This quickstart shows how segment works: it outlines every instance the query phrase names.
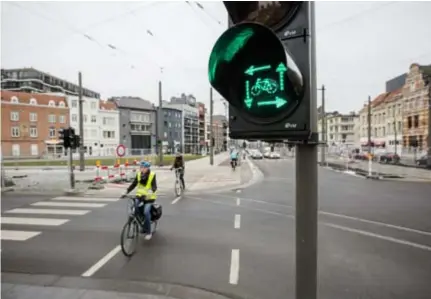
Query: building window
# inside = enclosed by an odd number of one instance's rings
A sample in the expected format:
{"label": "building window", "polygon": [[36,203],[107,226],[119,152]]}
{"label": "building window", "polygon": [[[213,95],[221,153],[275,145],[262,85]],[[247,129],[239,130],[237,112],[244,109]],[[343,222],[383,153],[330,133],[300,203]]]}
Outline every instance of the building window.
{"label": "building window", "polygon": [[32,105],[37,105],[37,100],[35,98],[31,98],[29,102],[31,106]]}
{"label": "building window", "polygon": [[87,115],[84,115],[84,123],[88,122],[87,121]]}
{"label": "building window", "polygon": [[49,131],[49,137],[51,138],[55,138],[56,135],[55,128],[50,128]]}
{"label": "building window", "polygon": [[20,137],[20,128],[18,127],[11,127],[11,137]]}
{"label": "building window", "polygon": [[97,119],[96,121],[96,116],[94,115],[91,116],[91,121],[92,123],[96,123]]}
{"label": "building window", "polygon": [[62,100],[59,104],[59,108],[60,107],[64,108],[65,106],[65,104]]}
{"label": "building window", "polygon": [[37,127],[30,127],[30,137],[34,138],[38,137]]}
{"label": "building window", "polygon": [[48,122],[51,123],[55,123],[56,121],[56,115],[52,114],[51,113],[48,117]]}
{"label": "building window", "polygon": [[419,126],[419,115],[415,115],[414,118],[414,128],[418,128]]}
{"label": "building window", "polygon": [[48,105],[51,106],[55,106],[55,102],[52,100],[50,100]]}
{"label": "building window", "polygon": [[36,122],[37,120],[37,113],[31,112],[29,114],[29,118],[30,122]]}
{"label": "building window", "polygon": [[38,145],[36,144],[31,144],[31,155],[34,156],[38,156]]}
{"label": "building window", "polygon": [[115,139],[115,131],[103,131],[103,138],[108,139]]}
{"label": "building window", "polygon": [[12,147],[12,155],[16,157],[16,156],[20,156],[20,145],[18,144],[13,144]]}
{"label": "building window", "polygon": [[10,113],[10,120],[13,121],[19,121],[19,112],[13,111]]}
{"label": "building window", "polygon": [[72,122],[77,122],[77,115],[76,114],[72,114]]}
{"label": "building window", "polygon": [[77,100],[72,100],[71,104],[72,108],[77,108]]}
{"label": "building window", "polygon": [[59,122],[62,124],[66,123],[65,122],[65,116],[64,115],[60,115],[59,118]]}
{"label": "building window", "polygon": [[91,109],[96,109],[96,102],[91,102]]}
{"label": "building window", "polygon": [[19,101],[17,97],[16,96],[12,96],[11,99],[11,103],[19,103]]}

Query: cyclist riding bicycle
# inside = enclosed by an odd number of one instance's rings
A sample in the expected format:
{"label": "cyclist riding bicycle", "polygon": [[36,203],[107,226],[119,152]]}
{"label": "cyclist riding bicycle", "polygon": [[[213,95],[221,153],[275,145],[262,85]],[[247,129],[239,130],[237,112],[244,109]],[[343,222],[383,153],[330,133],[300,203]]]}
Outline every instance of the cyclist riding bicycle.
{"label": "cyclist riding bicycle", "polygon": [[[128,188],[126,192],[123,197],[130,193],[137,186],[136,198],[144,202],[143,206],[144,224],[142,231],[145,235],[145,239],[149,241],[152,237],[151,226],[151,211],[153,204],[157,198],[156,192],[157,188],[156,174],[150,169],[151,165],[149,162],[144,161],[140,163],[140,170],[138,171],[134,180]],[[150,195],[150,190],[152,191]]]}
{"label": "cyclist riding bicycle", "polygon": [[179,172],[180,180],[184,190],[185,190],[185,183],[184,179],[185,165],[183,157],[181,153],[177,153],[173,164],[171,168],[171,170],[174,169],[179,169]]}
{"label": "cyclist riding bicycle", "polygon": [[235,149],[233,149],[230,154],[231,164],[233,168],[235,162],[235,166],[237,166],[237,163],[239,154],[237,150]]}

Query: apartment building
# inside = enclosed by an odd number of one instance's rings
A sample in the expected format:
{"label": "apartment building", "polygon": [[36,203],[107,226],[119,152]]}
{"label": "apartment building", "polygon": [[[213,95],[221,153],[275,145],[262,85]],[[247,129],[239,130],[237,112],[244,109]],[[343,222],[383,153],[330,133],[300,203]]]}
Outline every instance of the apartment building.
{"label": "apartment building", "polygon": [[218,151],[226,151],[228,146],[227,141],[227,121],[226,116],[222,115],[214,115],[213,118],[213,129],[214,139],[215,149]]}
{"label": "apartment building", "polygon": [[[45,72],[43,72],[33,68],[18,68],[16,69],[1,69],[1,89],[4,90],[33,93],[61,93],[65,95],[71,95],[78,96],[79,90],[79,86],[75,84]],[[83,88],[83,96],[93,98],[100,98],[100,94],[87,88]]]}
{"label": "apartment building", "polygon": [[368,140],[368,128],[371,127],[371,146],[381,147],[385,146],[385,140],[386,135],[380,136],[380,133],[383,132],[382,127],[385,127],[385,120],[382,119],[384,113],[386,113],[385,109],[383,109],[384,105],[381,105],[385,100],[389,93],[384,92],[371,101],[370,106],[370,115],[371,113],[370,127],[368,123],[368,103],[364,104],[363,108],[359,111],[360,125],[360,140],[361,146],[365,148],[369,145]]}
{"label": "apartment building", "polygon": [[386,150],[391,152],[395,152],[399,154],[402,152],[403,148],[402,144],[403,140],[403,117],[402,110],[403,98],[402,89],[399,89],[392,92],[387,96],[382,104],[386,110],[384,115],[385,119],[386,127],[385,132],[386,134],[384,142]]}
{"label": "apartment building", "polygon": [[98,140],[95,140],[91,146],[94,148],[89,152],[93,155],[106,156],[112,156],[116,155],[116,149],[119,144],[120,128],[120,116],[116,104],[111,101],[103,100],[99,100],[98,107],[98,123],[97,121],[98,129]]}
{"label": "apartment building", "polygon": [[117,141],[121,144],[125,145],[129,154],[134,155],[140,155],[155,152],[156,142],[156,107],[150,102],[138,97],[113,97],[108,100],[114,102],[119,112],[119,134]]}
{"label": "apartment building", "polygon": [[173,153],[179,151],[181,151],[183,142],[182,138],[183,134],[182,120],[183,118],[181,110],[174,108],[164,107],[162,108],[163,114],[163,134],[162,139],[163,151],[166,153]]}
{"label": "apartment building", "polygon": [[198,113],[199,133],[199,151],[200,153],[205,152],[207,151],[207,147],[208,145],[206,142],[206,111],[205,104],[203,103],[198,103]]}
{"label": "apartment building", "polygon": [[407,151],[419,150],[419,151],[427,149],[428,145],[427,142],[428,134],[431,134],[428,130],[429,113],[429,109],[428,109],[431,90],[431,65],[423,66],[416,64],[412,64],[406,79],[404,87],[402,90],[403,98],[402,112],[403,116],[403,145]]}
{"label": "apartment building", "polygon": [[[326,135],[327,144],[330,146],[337,146],[341,145],[354,146],[356,142],[355,131],[355,121],[359,116],[353,112],[349,114],[342,114],[336,111],[332,112],[326,113],[326,122],[327,126]],[[323,121],[323,118],[319,118],[318,125],[319,136],[320,140],[323,140],[323,134],[324,134],[322,125]]]}
{"label": "apartment building", "polygon": [[65,97],[41,94],[10,91],[2,90],[1,95],[2,134],[1,138],[2,154],[4,159],[51,157],[55,157],[64,154],[63,149],[58,138],[58,130],[69,127],[69,108]]}

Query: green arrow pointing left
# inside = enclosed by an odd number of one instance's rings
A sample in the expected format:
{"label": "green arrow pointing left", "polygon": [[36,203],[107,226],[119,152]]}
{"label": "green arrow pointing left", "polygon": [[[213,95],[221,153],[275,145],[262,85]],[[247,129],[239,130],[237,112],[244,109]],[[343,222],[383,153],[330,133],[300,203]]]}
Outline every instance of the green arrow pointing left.
{"label": "green arrow pointing left", "polygon": [[285,99],[278,97],[276,97],[275,100],[271,101],[266,101],[258,102],[257,104],[258,106],[262,106],[275,105],[277,109],[287,104],[287,101]]}
{"label": "green arrow pointing left", "polygon": [[266,65],[257,67],[253,66],[250,66],[244,73],[248,75],[253,76],[255,72],[257,72],[259,71],[271,69],[271,65]]}

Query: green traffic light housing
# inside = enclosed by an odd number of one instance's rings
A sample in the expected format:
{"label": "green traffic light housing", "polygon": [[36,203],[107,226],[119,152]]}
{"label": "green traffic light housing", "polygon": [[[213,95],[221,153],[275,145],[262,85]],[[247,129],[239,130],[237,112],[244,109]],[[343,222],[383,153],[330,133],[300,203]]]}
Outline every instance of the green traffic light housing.
{"label": "green traffic light housing", "polygon": [[209,80],[212,86],[234,107],[239,111],[244,112],[244,116],[254,123],[271,123],[285,118],[294,111],[302,99],[304,92],[304,81],[301,73],[291,57],[279,39],[271,29],[257,23],[246,22],[236,25],[225,32],[216,42],[211,53],[209,63]]}

